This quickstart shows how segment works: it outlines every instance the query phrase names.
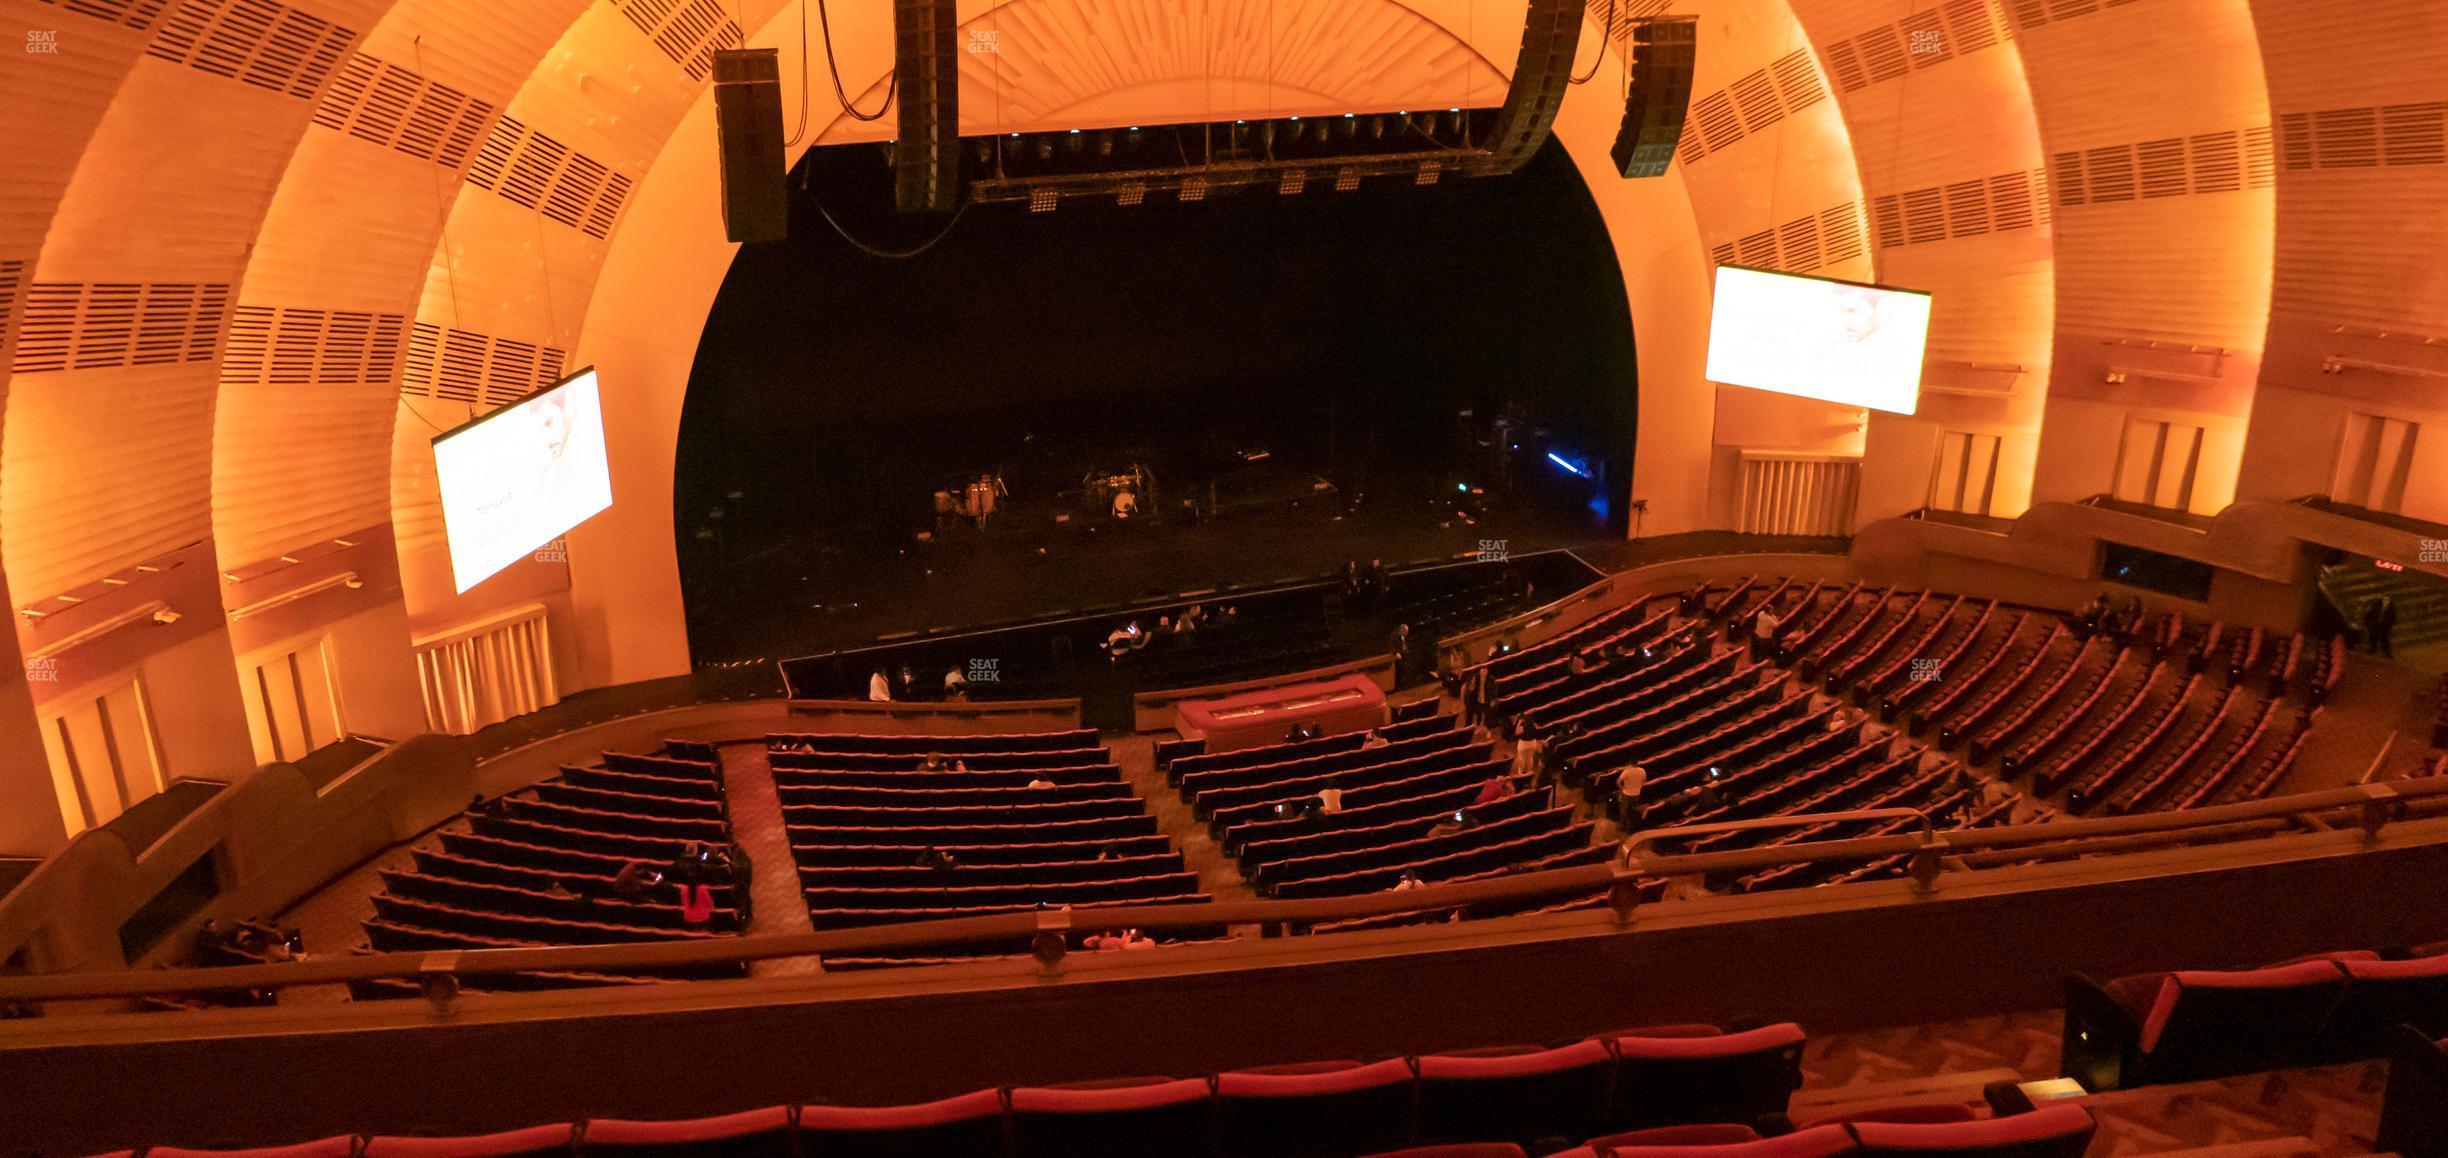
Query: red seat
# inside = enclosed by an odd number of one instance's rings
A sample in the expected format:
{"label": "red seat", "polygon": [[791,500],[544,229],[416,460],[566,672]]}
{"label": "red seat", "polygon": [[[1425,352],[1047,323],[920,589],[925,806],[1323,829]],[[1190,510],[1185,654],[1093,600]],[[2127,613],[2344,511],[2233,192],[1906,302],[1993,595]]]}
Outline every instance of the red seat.
{"label": "red seat", "polygon": [[2087,1109],[2070,1103],[2057,1103],[2026,1113],[1962,1123],[1908,1123],[1860,1122],[1849,1126],[1865,1158],[1930,1158],[1934,1156],[1960,1156],[1964,1158],[2081,1158],[2096,1129],[2096,1123]]}
{"label": "red seat", "polygon": [[1614,1058],[1602,1042],[1586,1041],[1559,1048],[1498,1056],[1431,1055],[1418,1058],[1419,1092],[1416,1129],[1424,1142],[1530,1141],[1550,1137],[1577,1138],[1594,1134],[1604,1119]]}
{"label": "red seat", "polygon": [[1613,1149],[1648,1146],[1706,1146],[1737,1145],[1758,1141],[1760,1136],[1751,1126],[1735,1123],[1700,1123],[1657,1127],[1622,1132],[1591,1140],[1583,1149],[1604,1153]]}
{"label": "red seat", "polygon": [[722,1116],[673,1121],[589,1120],[581,1131],[581,1150],[588,1155],[614,1155],[627,1158],[789,1158],[794,1154],[791,1107],[775,1106]]}
{"label": "red seat", "polygon": [[357,1140],[353,1134],[288,1145],[228,1150],[212,1150],[159,1146],[148,1148],[143,1153],[149,1158],[348,1158],[355,1153]]}
{"label": "red seat", "polygon": [[866,1108],[803,1105],[798,1108],[797,1128],[811,1153],[848,1158],[935,1158],[947,1154],[1000,1154],[1004,1138],[1004,1103],[1001,1091],[990,1089],[936,1101],[901,1106]]}
{"label": "red seat", "polygon": [[2138,975],[2099,985],[2079,977],[2068,979],[2061,1067],[2093,1091],[2201,1079],[2289,1066],[2310,1058],[2325,1023],[2348,986],[2345,964],[2324,959],[2265,969],[2227,972],[2197,971]]}
{"label": "red seat", "polygon": [[1137,1085],[1096,1088],[1021,1088],[1010,1092],[1012,1152],[1019,1158],[1167,1158],[1204,1158],[1210,1151],[1211,1086],[1206,1079],[1152,1080]]}
{"label": "red seat", "polygon": [[1601,1146],[1597,1144],[1560,1153],[1554,1158],[1831,1158],[1852,1153],[1856,1146],[1852,1133],[1844,1126],[1826,1125],[1772,1137],[1730,1141],[1686,1143],[1673,1140],[1677,1135],[1669,1135],[1665,1141],[1638,1141],[1643,1136],[1654,1132],[1635,1132],[1633,1144]]}
{"label": "red seat", "polygon": [[1801,1081],[1800,1063],[1805,1036],[1798,1024],[1781,1023],[1733,1034],[1616,1036],[1605,1043],[1615,1056],[1612,1101],[1605,1124],[1619,1130],[1683,1123],[1750,1122],[1765,1114],[1782,1112]]}
{"label": "red seat", "polygon": [[379,1136],[368,1139],[361,1158],[519,1158],[570,1153],[576,1136],[574,1123],[558,1123],[477,1136],[419,1138],[413,1137]]}
{"label": "red seat", "polygon": [[1349,1063],[1330,1069],[1289,1072],[1241,1071],[1219,1075],[1215,1088],[1218,1149],[1223,1158],[1333,1158],[1403,1145],[1409,1138],[1414,1073],[1407,1059],[1395,1058],[1369,1065]]}
{"label": "red seat", "polygon": [[1520,1146],[1509,1143],[1461,1143],[1420,1147],[1376,1153],[1365,1158],[1526,1158],[1525,1152]]}
{"label": "red seat", "polygon": [[2367,1057],[2385,1048],[2386,1032],[2395,1025],[2411,1025],[2432,1039],[2448,1035],[2448,951],[2436,955],[2405,960],[2353,960],[2342,963],[2350,983],[2330,1021],[2328,1057]]}

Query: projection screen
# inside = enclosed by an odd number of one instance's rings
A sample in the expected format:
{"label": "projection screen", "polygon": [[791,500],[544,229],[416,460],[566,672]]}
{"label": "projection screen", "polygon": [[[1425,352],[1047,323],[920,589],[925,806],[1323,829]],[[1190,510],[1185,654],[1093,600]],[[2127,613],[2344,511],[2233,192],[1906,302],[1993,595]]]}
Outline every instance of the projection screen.
{"label": "projection screen", "polygon": [[612,500],[596,373],[590,367],[530,397],[435,437],[433,447],[455,589],[463,593],[610,506]]}
{"label": "projection screen", "polygon": [[1903,414],[1916,411],[1931,305],[1929,293],[1729,266],[1717,267],[1706,375],[1712,381]]}

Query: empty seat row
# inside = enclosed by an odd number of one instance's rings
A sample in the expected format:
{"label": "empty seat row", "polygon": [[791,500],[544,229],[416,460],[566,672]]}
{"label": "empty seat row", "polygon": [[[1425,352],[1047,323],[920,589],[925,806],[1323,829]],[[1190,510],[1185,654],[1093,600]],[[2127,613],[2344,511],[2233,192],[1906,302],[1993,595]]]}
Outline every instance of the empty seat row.
{"label": "empty seat row", "polygon": [[[1329,1061],[1231,1071],[1209,1077],[1138,1079],[984,1090],[930,1102],[886,1107],[780,1106],[678,1122],[594,1120],[463,1138],[341,1137],[287,1149],[227,1152],[261,1158],[518,1158],[547,1155],[702,1156],[709,1158],[912,1158],[1345,1158],[1418,1144],[1520,1142],[1544,1137],[1583,1138],[1610,1131],[1752,1120],[1783,1112],[1799,1082],[1803,1032],[1789,1023],[1738,1032],[1687,1026],[1657,1034],[1629,1031],[1552,1048],[1508,1047],[1375,1061]],[[156,1147],[147,1158],[178,1158],[207,1153]]]}

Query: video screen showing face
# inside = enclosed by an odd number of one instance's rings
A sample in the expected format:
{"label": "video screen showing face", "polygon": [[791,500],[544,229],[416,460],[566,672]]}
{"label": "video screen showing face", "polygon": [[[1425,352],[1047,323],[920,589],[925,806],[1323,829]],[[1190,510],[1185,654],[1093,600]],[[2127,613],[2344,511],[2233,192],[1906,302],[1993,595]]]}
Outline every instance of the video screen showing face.
{"label": "video screen showing face", "polygon": [[597,377],[588,369],[558,385],[434,439],[434,453],[455,585],[461,593],[547,544],[612,504]]}

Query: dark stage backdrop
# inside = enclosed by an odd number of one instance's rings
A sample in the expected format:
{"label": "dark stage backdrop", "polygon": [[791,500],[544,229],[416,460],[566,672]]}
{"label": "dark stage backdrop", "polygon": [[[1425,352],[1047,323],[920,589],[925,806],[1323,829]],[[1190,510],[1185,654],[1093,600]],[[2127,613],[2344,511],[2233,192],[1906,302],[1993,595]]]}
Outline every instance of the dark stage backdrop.
{"label": "dark stage backdrop", "polygon": [[1074,200],[1045,215],[1017,206],[975,206],[921,256],[893,261],[856,250],[818,211],[819,201],[862,240],[900,249],[938,233],[944,220],[899,218],[887,211],[889,171],[873,146],[814,150],[796,172],[789,239],[742,249],[712,309],[687,395],[677,460],[676,527],[693,619],[775,553],[892,554],[926,523],[928,495],[952,475],[1002,469],[1017,493],[1075,486],[1084,465],[1153,460],[1161,481],[1186,482],[1212,458],[1240,446],[1261,446],[1379,502],[1437,484],[1458,467],[1457,411],[1512,406],[1602,465],[1619,493],[1632,455],[1637,414],[1634,350],[1622,280],[1602,220],[1569,157],[1552,143],[1519,175],[1418,186],[1385,178],[1344,194],[1317,180],[1300,196],[1253,188],[1186,205],[1161,192],[1136,208]]}

